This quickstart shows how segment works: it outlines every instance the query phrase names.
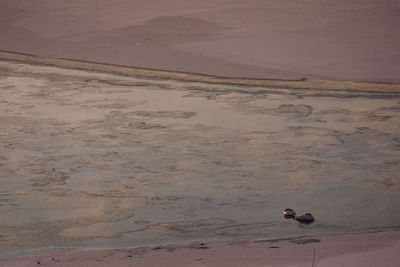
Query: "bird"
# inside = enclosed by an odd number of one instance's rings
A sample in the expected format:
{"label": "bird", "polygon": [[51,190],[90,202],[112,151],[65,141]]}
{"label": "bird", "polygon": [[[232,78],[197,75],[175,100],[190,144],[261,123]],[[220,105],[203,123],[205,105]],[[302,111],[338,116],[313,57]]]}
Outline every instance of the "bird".
{"label": "bird", "polygon": [[293,218],[296,216],[296,212],[292,209],[288,208],[285,208],[283,212],[283,214],[284,218],[288,219]]}

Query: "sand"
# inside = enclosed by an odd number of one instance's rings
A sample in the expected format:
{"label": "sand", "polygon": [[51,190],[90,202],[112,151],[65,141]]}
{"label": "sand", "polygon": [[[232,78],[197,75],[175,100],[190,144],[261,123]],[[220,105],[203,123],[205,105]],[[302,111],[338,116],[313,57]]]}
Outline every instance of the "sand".
{"label": "sand", "polygon": [[0,265],[7,267],[48,266],[68,267],[93,266],[152,266],[216,266],[220,267],[249,266],[296,266],[300,267],[319,266],[356,266],[373,267],[378,266],[397,267],[400,261],[400,232],[384,232],[378,233],[306,238],[299,238],[287,240],[271,240],[248,242],[238,242],[192,243],[187,245],[175,246],[171,245],[125,249],[79,250],[67,250],[44,254],[6,258],[0,258]]}
{"label": "sand", "polygon": [[[398,1],[349,0],[345,1],[319,1],[299,0],[277,1],[235,0],[199,1],[189,0],[155,1],[58,0],[22,1],[2,0],[0,4],[0,50],[34,54],[38,57],[0,51],[0,265],[5,266],[301,266],[397,266],[399,261],[399,232],[329,236],[324,235],[390,230],[397,229],[400,223],[399,204],[399,133],[400,31],[400,5]],[[281,210],[286,207],[311,211],[318,218],[314,224],[306,226],[282,219]],[[77,59],[94,62],[72,61],[59,58]],[[270,241],[250,241],[261,237]]]}
{"label": "sand", "polygon": [[341,0],[318,1],[304,0],[268,1],[246,0],[215,0],[131,1],[127,0],[112,2],[105,0],[72,0],[67,2],[60,0],[22,1],[2,0],[0,4],[0,30],[1,36],[0,49],[29,53],[48,58],[72,58],[114,64],[238,77],[295,79],[304,78],[354,80],[388,82],[400,82],[400,50],[400,2],[395,0],[376,1],[372,0]]}
{"label": "sand", "polygon": [[[325,91],[323,94],[329,94],[326,91],[332,91],[386,93],[400,93],[400,84],[392,83],[368,82],[341,81],[310,79],[270,79],[240,78],[211,75],[205,75],[187,72],[179,72],[125,66],[110,64],[100,64],[97,62],[92,62],[80,60],[60,59],[45,59],[29,54],[4,51],[0,51],[0,59],[5,61],[25,63],[29,64],[47,66],[53,66],[68,69],[90,71],[136,77],[151,79],[168,79],[177,81],[192,82],[198,82],[208,84],[215,84],[251,87],[252,92],[255,93],[261,89],[265,88],[274,89],[295,89],[295,91],[309,90],[320,91]],[[241,89],[236,88],[236,92],[240,92]]]}
{"label": "sand", "polygon": [[[278,86],[264,83],[279,81],[238,79],[227,83],[220,77],[127,68],[77,61],[41,60],[28,56],[7,54],[7,60],[0,60],[0,126],[0,189],[0,256],[24,253],[42,253],[68,247],[77,249],[130,247],[227,240],[273,239],[302,236],[315,236],[397,229],[400,223],[399,202],[399,105],[398,85],[354,83],[335,82],[336,89],[316,85],[330,85],[332,81],[286,81]],[[282,218],[282,208],[292,207],[299,212],[312,212],[317,220],[311,225],[306,226]],[[366,85],[376,86],[379,90],[361,90]]]}

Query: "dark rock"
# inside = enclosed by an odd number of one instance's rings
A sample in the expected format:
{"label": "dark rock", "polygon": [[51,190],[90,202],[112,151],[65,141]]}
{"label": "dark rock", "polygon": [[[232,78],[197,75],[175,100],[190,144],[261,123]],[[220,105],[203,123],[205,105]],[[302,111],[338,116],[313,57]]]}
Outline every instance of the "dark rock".
{"label": "dark rock", "polygon": [[311,213],[305,213],[305,214],[298,216],[294,216],[294,219],[302,223],[313,223],[315,220]]}

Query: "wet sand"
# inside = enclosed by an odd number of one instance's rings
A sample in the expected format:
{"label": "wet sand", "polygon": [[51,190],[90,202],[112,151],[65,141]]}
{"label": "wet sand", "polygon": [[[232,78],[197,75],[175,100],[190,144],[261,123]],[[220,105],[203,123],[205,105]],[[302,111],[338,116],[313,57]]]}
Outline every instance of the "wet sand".
{"label": "wet sand", "polygon": [[149,1],[145,0],[133,1],[124,0],[111,3],[106,0],[72,0],[67,2],[60,0],[24,1],[2,0],[0,4],[0,49],[29,53],[46,58],[70,58],[123,65],[239,77],[294,79],[306,78],[394,82],[400,82],[400,50],[400,2],[395,0],[376,1],[372,0],[332,0],[326,1],[292,0],[279,1],[271,0],[205,0],[200,2],[195,0]]}
{"label": "wet sand", "polygon": [[[203,241],[270,239],[397,229],[400,224],[399,201],[400,96],[397,85],[371,84],[383,90],[366,91],[348,88],[348,83],[335,83],[342,89],[317,88],[290,88],[291,83],[285,82],[289,88],[253,84],[253,80],[243,80],[237,83],[210,82],[214,77],[203,76],[198,80],[181,78],[186,74],[169,72],[169,78],[147,70],[127,69],[106,65],[92,64],[92,71],[86,70],[88,63],[67,61],[35,62],[29,56],[25,63],[18,57],[12,62],[9,54],[7,60],[0,60],[0,167],[0,256],[51,251],[60,248],[110,248],[148,246]],[[287,207],[295,208],[299,213],[310,211],[316,218],[316,222],[307,226],[282,218],[281,210]],[[353,88],[361,88],[366,83],[354,83]]]}
{"label": "wet sand", "polygon": [[94,266],[167,266],[216,266],[220,267],[263,266],[294,266],[298,267],[321,266],[327,267],[346,266],[357,266],[374,267],[378,266],[397,267],[400,260],[400,232],[383,232],[370,234],[304,238],[298,238],[287,240],[271,240],[251,242],[237,242],[193,243],[182,246],[175,246],[171,245],[125,249],[86,250],[76,251],[67,250],[45,254],[0,259],[0,265],[10,267],[47,266],[67,267]]}

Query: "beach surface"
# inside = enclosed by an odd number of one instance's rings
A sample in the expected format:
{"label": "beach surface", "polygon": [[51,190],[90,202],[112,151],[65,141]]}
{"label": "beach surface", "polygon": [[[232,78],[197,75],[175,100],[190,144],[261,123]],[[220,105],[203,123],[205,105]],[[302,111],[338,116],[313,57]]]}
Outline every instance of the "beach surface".
{"label": "beach surface", "polygon": [[212,267],[273,266],[309,267],[318,266],[328,267],[351,266],[376,267],[376,266],[397,267],[400,260],[400,232],[383,232],[358,235],[347,235],[310,238],[297,238],[289,240],[278,240],[247,242],[232,242],[194,243],[183,246],[174,246],[170,245],[150,247],[142,247],[127,249],[81,250],[82,251],[67,250],[44,254],[10,258],[0,258],[0,266],[11,267],[47,266],[64,267],[94,267],[119,266],[123,267],[134,266],[152,267],[157,266],[191,266],[195,267],[206,266]]}
{"label": "beach surface", "polygon": [[[239,79],[129,68],[78,61],[38,59],[28,55],[2,53],[0,63],[0,189],[0,249],[2,258],[13,256],[45,253],[70,248],[79,249],[163,246],[167,244],[189,244],[193,242],[233,241],[306,237],[394,230],[400,226],[399,195],[400,103],[399,86],[395,84],[344,82],[335,82],[323,80],[282,81]],[[293,208],[299,213],[311,212],[316,218],[315,224],[307,225],[282,218],[282,210],[287,207]]]}
{"label": "beach surface", "polygon": [[274,0],[172,0],[168,1],[126,0],[115,1],[101,0],[51,0],[29,1],[1,0],[0,5],[0,30],[1,36],[0,49],[34,54],[44,58],[68,58],[123,65],[237,77],[295,79],[304,78],[390,82],[400,82],[400,2],[396,0],[331,0],[327,1],[293,0],[278,1]]}
{"label": "beach surface", "polygon": [[[12,267],[33,266],[291,266],[399,266],[400,258],[400,193],[400,2],[395,0],[284,0],[172,0],[168,1],[128,0],[113,1],[101,0],[1,0],[0,8],[0,266]],[[300,213],[310,212],[317,218],[313,224],[306,225],[282,218],[282,210],[289,207]]]}

